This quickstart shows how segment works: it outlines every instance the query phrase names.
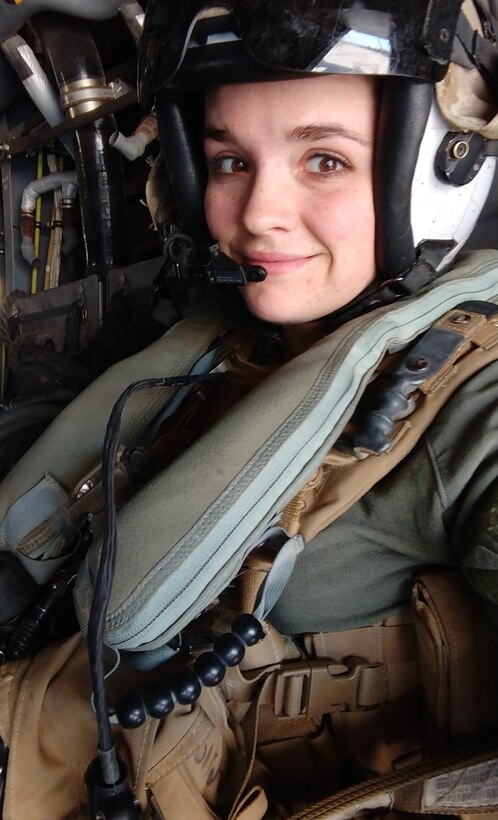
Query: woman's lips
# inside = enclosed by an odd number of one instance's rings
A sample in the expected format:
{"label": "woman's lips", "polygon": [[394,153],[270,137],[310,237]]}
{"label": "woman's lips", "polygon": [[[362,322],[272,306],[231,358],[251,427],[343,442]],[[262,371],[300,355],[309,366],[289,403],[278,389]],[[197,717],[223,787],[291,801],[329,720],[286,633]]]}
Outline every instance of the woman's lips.
{"label": "woman's lips", "polygon": [[278,275],[292,272],[298,270],[314,258],[314,255],[306,256],[301,256],[268,252],[261,252],[256,255],[252,256],[243,255],[243,264],[261,267],[264,268],[269,276]]}

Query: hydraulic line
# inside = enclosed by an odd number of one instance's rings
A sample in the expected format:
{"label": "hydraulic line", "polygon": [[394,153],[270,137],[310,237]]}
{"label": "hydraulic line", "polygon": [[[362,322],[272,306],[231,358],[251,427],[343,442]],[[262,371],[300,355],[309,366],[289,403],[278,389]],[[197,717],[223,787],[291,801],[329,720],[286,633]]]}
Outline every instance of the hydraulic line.
{"label": "hydraulic line", "polygon": [[[41,226],[42,201],[39,195],[36,200],[35,209],[33,248],[34,257],[32,261],[31,282],[31,294],[37,293],[38,275],[39,251],[40,247]],[[40,149],[37,159],[37,180],[41,179],[43,175],[44,152]]]}
{"label": "hydraulic line", "polygon": [[[126,265],[128,261],[128,248],[126,224],[126,205],[122,157],[109,146],[109,137],[117,130],[114,116],[108,115],[76,130],[76,159],[82,223],[88,275],[95,274],[105,283],[109,269]],[[85,24],[73,18],[44,13],[37,17],[34,23],[52,67],[61,95],[61,102],[68,119],[96,109],[103,103],[112,100],[112,91],[107,85],[99,54],[89,30]]]}
{"label": "hydraulic line", "polygon": [[0,392],[0,399],[3,399],[5,393],[7,370],[7,346],[5,342],[1,342],[0,350],[1,352],[1,369]]}
{"label": "hydraulic line", "polygon": [[[41,196],[46,193],[60,189],[60,204],[64,206],[66,216],[70,209],[74,211],[76,196],[78,190],[76,176],[76,171],[62,171],[41,176],[42,168],[38,167],[39,174],[36,180],[27,185],[23,192],[21,200],[21,255],[30,265],[37,266],[39,262],[39,237],[40,231],[39,227],[41,211]],[[67,220],[67,229],[64,235],[68,242],[68,252],[74,249],[74,231],[70,230],[72,223]]]}
{"label": "hydraulic line", "polygon": [[[55,172],[42,177],[43,163],[38,169],[37,179],[28,185],[23,192],[21,202],[21,254],[32,266],[37,266],[39,262],[39,227],[41,212],[41,196],[46,193],[61,189],[61,194],[67,209],[72,202],[73,209],[77,191],[77,179],[75,171]],[[41,151],[39,155],[43,158]]]}
{"label": "hydraulic line", "polygon": [[[53,193],[53,198],[49,242],[45,267],[45,271],[43,289],[47,290],[60,284],[59,280],[60,276],[63,237],[62,233],[61,190],[55,189]],[[47,156],[47,164],[51,174],[56,174],[62,172],[62,167],[61,158],[57,157],[53,154],[49,153]],[[72,251],[77,245],[72,241],[76,236],[76,231],[72,230],[69,243]]]}

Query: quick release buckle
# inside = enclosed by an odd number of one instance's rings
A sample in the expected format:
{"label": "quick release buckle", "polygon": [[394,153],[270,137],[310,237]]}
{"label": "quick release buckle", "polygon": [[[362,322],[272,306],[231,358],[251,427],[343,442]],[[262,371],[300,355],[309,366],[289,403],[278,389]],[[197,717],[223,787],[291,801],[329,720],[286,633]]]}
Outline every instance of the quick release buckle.
{"label": "quick release buckle", "polygon": [[374,708],[387,701],[387,678],[385,665],[381,663],[368,663],[363,658],[350,657],[347,665],[330,660],[311,660],[286,666],[276,672],[274,692],[274,712],[276,717],[296,717],[300,716],[317,717],[327,713],[343,711],[359,712]]}

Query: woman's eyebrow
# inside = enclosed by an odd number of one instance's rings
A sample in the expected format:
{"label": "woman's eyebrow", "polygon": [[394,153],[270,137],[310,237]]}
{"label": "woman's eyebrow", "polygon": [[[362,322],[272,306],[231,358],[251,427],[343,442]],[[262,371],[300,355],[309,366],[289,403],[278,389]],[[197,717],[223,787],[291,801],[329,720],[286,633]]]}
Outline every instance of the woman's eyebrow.
{"label": "woman's eyebrow", "polygon": [[231,132],[227,129],[221,129],[217,128],[207,125],[204,130],[204,139],[211,139],[220,142],[226,142],[230,140],[231,136]]}
{"label": "woman's eyebrow", "polygon": [[296,126],[288,135],[288,139],[293,140],[315,141],[332,137],[340,137],[353,140],[366,147],[371,147],[372,141],[366,138],[357,132],[341,125],[335,124],[315,124]]}
{"label": "woman's eyebrow", "polygon": [[[360,134],[339,124],[311,124],[309,125],[300,125],[290,131],[286,138],[292,140],[315,141],[332,137],[341,137],[355,141],[366,147],[371,147],[372,141],[367,139]],[[232,135],[229,129],[222,129],[207,125],[204,131],[204,138],[213,140],[219,142],[228,142],[232,140]]]}

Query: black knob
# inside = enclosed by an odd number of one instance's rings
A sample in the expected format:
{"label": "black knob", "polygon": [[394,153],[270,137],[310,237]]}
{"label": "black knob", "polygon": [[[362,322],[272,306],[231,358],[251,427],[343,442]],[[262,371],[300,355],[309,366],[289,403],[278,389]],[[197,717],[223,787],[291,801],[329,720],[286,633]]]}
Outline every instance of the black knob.
{"label": "black knob", "polygon": [[194,671],[186,669],[179,672],[174,678],[172,684],[172,690],[177,700],[180,704],[187,705],[193,703],[200,696],[202,688],[200,680]]}
{"label": "black knob", "polygon": [[232,632],[236,635],[248,646],[252,646],[259,642],[264,637],[264,633],[262,625],[256,617],[248,613],[242,613],[235,620],[232,627]]}
{"label": "black knob", "polygon": [[245,652],[245,646],[241,639],[235,634],[229,632],[218,637],[214,643],[214,651],[220,658],[227,667],[232,667],[240,663],[244,656]]}
{"label": "black knob", "polygon": [[203,686],[211,687],[216,685],[222,681],[225,675],[225,665],[219,656],[213,652],[205,652],[196,659],[193,668]]}
{"label": "black knob", "polygon": [[135,693],[124,696],[116,707],[116,712],[120,725],[125,728],[130,729],[138,728],[146,721],[149,716],[144,700],[141,694]]}
{"label": "black knob", "polygon": [[166,685],[158,685],[153,687],[145,693],[144,697],[145,705],[148,710],[150,717],[159,719],[163,718],[172,712],[174,708],[174,700],[170,688]]}

